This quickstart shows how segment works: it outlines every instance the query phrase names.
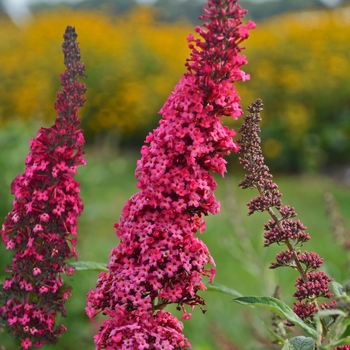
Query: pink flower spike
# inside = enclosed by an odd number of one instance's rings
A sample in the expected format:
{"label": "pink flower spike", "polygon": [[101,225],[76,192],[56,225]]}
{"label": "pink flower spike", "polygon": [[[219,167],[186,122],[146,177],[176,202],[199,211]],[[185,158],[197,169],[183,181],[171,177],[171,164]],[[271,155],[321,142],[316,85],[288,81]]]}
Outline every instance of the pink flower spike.
{"label": "pink flower spike", "polygon": [[[170,323],[170,318],[161,311],[169,304],[176,304],[180,309],[185,306],[203,308],[205,301],[197,292],[207,289],[203,280],[212,282],[216,270],[207,266],[214,263],[207,246],[196,236],[205,230],[204,217],[210,213],[217,214],[221,208],[213,193],[217,187],[214,176],[215,172],[224,176],[227,170],[225,157],[239,148],[233,141],[234,131],[223,125],[222,118],[229,117],[236,118],[243,114],[240,104],[240,99],[233,83],[246,80],[249,76],[240,69],[248,61],[240,54],[243,49],[240,45],[248,36],[248,31],[253,25],[243,26],[242,19],[245,13],[235,0],[227,1],[207,0],[202,18],[209,21],[202,27],[196,27],[196,39],[192,34],[187,37],[191,51],[190,57],[185,64],[187,71],[179,81],[161,109],[162,118],[157,128],[147,136],[135,172],[139,192],[130,198],[123,208],[119,223],[115,224],[116,234],[120,240],[119,246],[112,250],[107,273],[100,274],[95,288],[88,293],[86,310],[90,318],[102,311],[109,317],[103,325],[95,339],[96,349],[137,349],[145,347],[144,341],[154,349],[172,349],[173,339],[149,338],[149,324],[155,329],[164,326],[159,322],[165,317]],[[139,327],[139,336],[111,337],[127,329],[125,325]],[[183,339],[176,343],[175,349],[187,349],[191,346]],[[184,319],[189,319],[191,315],[184,313]]]}
{"label": "pink flower spike", "polygon": [[[77,35],[73,27],[67,27],[62,47],[66,70],[61,76],[62,89],[58,92],[55,107],[57,114],[55,124],[49,128],[40,128],[36,137],[30,141],[30,153],[26,159],[26,168],[23,174],[16,177],[11,186],[11,191],[15,196],[12,210],[6,217],[1,232],[3,241],[7,248],[15,250],[11,266],[6,270],[11,272],[11,276],[4,281],[3,293],[8,301],[5,305],[0,305],[0,319],[8,320],[12,334],[21,340],[22,349],[28,349],[33,345],[41,348],[44,344],[55,345],[60,335],[67,329],[62,325],[56,325],[56,316],[60,313],[65,316],[65,302],[70,294],[70,286],[65,284],[61,274],[73,273],[72,269],[67,265],[66,260],[76,255],[74,244],[70,246],[71,232],[77,233],[77,219],[83,209],[83,205],[79,195],[79,183],[75,181],[72,170],[85,163],[82,157],[84,140],[82,134],[78,129],[80,122],[77,114],[84,101],[85,85],[79,82],[79,78],[84,77],[84,66],[80,61],[80,51],[76,41]],[[24,327],[18,327],[19,321]],[[69,232],[66,228],[69,223]]]}

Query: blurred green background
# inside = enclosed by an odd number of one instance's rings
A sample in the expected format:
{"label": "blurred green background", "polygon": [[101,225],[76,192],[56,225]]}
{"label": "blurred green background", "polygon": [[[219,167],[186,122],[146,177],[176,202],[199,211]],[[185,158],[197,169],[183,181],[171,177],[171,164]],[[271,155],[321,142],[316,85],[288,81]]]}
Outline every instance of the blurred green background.
{"label": "blurred green background", "polygon": [[[32,17],[14,25],[3,10],[0,14],[0,148],[0,217],[4,217],[11,208],[10,182],[23,171],[30,140],[40,126],[51,126],[55,118],[54,103],[59,86],[59,75],[64,69],[61,50],[62,36],[66,25],[75,25],[87,74],[87,101],[81,112],[82,124],[87,141],[86,152],[87,165],[79,170],[78,177],[85,209],[79,222],[78,254],[80,260],[107,262],[111,247],[118,244],[112,224],[118,220],[125,201],[137,191],[133,174],[144,137],[159,123],[158,111],[184,71],[184,62],[189,53],[186,38],[197,23],[203,1],[158,1],[152,6],[142,6],[131,0],[95,1],[89,0],[73,4],[59,3],[55,6],[39,3],[31,8]],[[251,80],[237,85],[244,108],[259,96],[264,100],[262,143],[268,164],[277,175],[276,180],[284,194],[284,202],[295,207],[313,239],[304,248],[315,251],[325,258],[325,267],[331,276],[343,283],[348,277],[348,256],[334,240],[330,232],[330,219],[325,215],[324,190],[331,190],[345,218],[350,208],[349,180],[346,176],[350,158],[350,51],[348,41],[350,34],[350,8],[345,0],[342,6],[327,8],[318,1],[283,0],[258,4],[242,0],[242,6],[250,9],[250,16],[258,25],[245,45],[249,63],[244,69],[251,74]],[[221,203],[221,214],[207,218],[207,229],[202,237],[217,262],[217,283],[224,284],[244,294],[271,296],[276,285],[281,284],[283,299],[291,305],[296,274],[286,270],[267,270],[279,247],[262,248],[262,225],[268,218],[262,214],[247,218],[245,204],[257,193],[237,189],[237,183],[243,177],[234,154],[229,160],[229,174],[224,180],[218,178],[219,186],[217,196]],[[269,313],[236,305],[230,302],[230,296],[206,291],[207,314],[195,311],[192,320],[185,322],[185,332],[195,350],[273,349],[263,323],[269,324],[271,317]],[[67,303],[67,317],[63,322],[69,328],[55,348],[64,350],[94,349],[92,337],[98,330],[98,321],[91,325],[83,311],[87,291],[94,286],[98,273],[78,272],[66,281],[73,286],[73,295]],[[12,257],[0,244],[0,275]],[[16,348],[7,334],[0,334],[0,345],[6,345],[9,350]],[[238,130],[240,120],[233,126]]]}

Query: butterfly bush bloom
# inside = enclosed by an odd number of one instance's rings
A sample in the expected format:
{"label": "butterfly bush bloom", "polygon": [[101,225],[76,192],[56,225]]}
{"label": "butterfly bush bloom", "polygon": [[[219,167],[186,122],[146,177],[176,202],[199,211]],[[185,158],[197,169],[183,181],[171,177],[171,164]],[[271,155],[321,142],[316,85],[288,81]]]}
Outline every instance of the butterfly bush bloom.
{"label": "butterfly bush bloom", "polygon": [[66,330],[63,324],[55,326],[55,318],[58,312],[65,316],[64,304],[70,294],[70,287],[64,284],[61,274],[73,275],[74,269],[66,264],[66,259],[78,256],[75,249],[77,230],[77,218],[83,210],[83,205],[79,195],[79,184],[74,178],[78,166],[84,164],[82,147],[85,141],[81,130],[77,129],[80,122],[77,114],[84,101],[85,85],[79,82],[79,77],[84,77],[84,66],[80,61],[80,51],[76,41],[77,35],[73,27],[67,27],[62,47],[66,70],[61,76],[62,90],[58,92],[55,106],[57,117],[54,125],[49,128],[40,128],[37,137],[31,140],[30,147],[31,152],[26,159],[26,168],[23,174],[16,177],[11,186],[12,192],[15,196],[12,210],[6,217],[1,232],[3,241],[7,249],[15,251],[12,263],[6,270],[12,276],[5,280],[3,287],[7,300],[0,308],[0,317],[7,321],[13,335],[21,340],[22,349],[27,349],[32,346],[41,347],[44,343],[55,344],[62,332]]}
{"label": "butterfly bush bloom", "polygon": [[[230,116],[235,119],[242,114],[239,97],[232,83],[250,78],[239,68],[247,62],[239,46],[248,36],[248,29],[254,28],[254,24],[248,21],[244,26],[241,20],[246,12],[235,1],[208,0],[201,18],[209,21],[201,27],[197,27],[198,39],[191,34],[188,38],[191,55],[186,64],[187,70],[160,111],[162,117],[157,128],[148,135],[136,168],[137,185],[140,191],[126,203],[119,222],[115,226],[121,244],[111,251],[107,274],[103,271],[99,276],[95,290],[88,292],[86,312],[92,318],[101,311],[110,317],[102,326],[99,334],[95,337],[96,349],[144,349],[187,349],[191,345],[180,335],[181,329],[174,316],[161,310],[168,304],[177,304],[178,309],[183,311],[183,320],[191,317],[184,307],[204,306],[204,300],[197,294],[199,290],[204,290],[203,277],[213,280],[215,273],[215,264],[205,244],[197,238],[196,233],[205,231],[204,215],[219,213],[219,203],[213,194],[217,186],[212,173],[225,174],[226,168],[225,156],[239,148],[232,139],[235,132],[222,124],[221,117]],[[135,335],[134,340],[130,339],[131,334]],[[149,346],[143,347],[144,341]]]}
{"label": "butterfly bush bloom", "polygon": [[[244,117],[244,123],[239,130],[240,136],[239,145],[240,163],[248,173],[239,184],[242,189],[255,188],[260,194],[248,203],[249,215],[257,211],[270,213],[271,219],[264,226],[264,246],[267,247],[275,243],[287,248],[276,255],[276,262],[271,263],[270,268],[290,267],[298,271],[299,275],[295,284],[296,290],[293,296],[298,301],[294,303],[294,311],[302,320],[314,325],[313,317],[319,310],[334,308],[336,304],[334,300],[320,303],[319,298],[329,299],[333,297],[330,287],[331,278],[323,272],[318,270],[322,265],[324,259],[314,252],[303,251],[299,250],[303,244],[311,239],[309,234],[305,232],[306,228],[300,221],[294,219],[297,215],[293,207],[283,204],[281,199],[282,195],[277,186],[273,181],[269,169],[265,164],[261,149],[259,136],[260,130],[259,124],[261,120],[260,112],[263,108],[262,100],[258,100],[248,108],[249,114]],[[349,345],[336,347],[334,350],[343,350],[350,349]],[[326,334],[328,325],[322,319],[322,325]]]}

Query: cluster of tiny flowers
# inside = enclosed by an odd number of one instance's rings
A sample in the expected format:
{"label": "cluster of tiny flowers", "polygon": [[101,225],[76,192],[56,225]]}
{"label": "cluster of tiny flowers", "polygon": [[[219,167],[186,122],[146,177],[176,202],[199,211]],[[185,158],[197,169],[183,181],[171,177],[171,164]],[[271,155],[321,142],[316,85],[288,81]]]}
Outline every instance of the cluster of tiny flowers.
{"label": "cluster of tiny flowers", "polygon": [[85,85],[78,81],[78,77],[84,77],[84,66],[80,61],[80,53],[76,39],[77,35],[73,27],[67,27],[62,47],[66,71],[61,76],[62,89],[57,95],[56,109],[57,117],[54,125],[49,128],[40,128],[37,137],[30,142],[30,153],[26,158],[26,168],[23,174],[16,177],[11,186],[12,192],[15,196],[12,210],[6,217],[1,232],[6,248],[15,252],[12,263],[6,270],[12,276],[4,281],[3,288],[7,301],[0,308],[0,317],[7,322],[14,337],[20,338],[23,350],[32,346],[41,347],[46,343],[55,345],[60,334],[67,329],[63,324],[55,326],[55,317],[58,312],[65,316],[64,304],[70,294],[71,288],[64,283],[61,274],[73,275],[74,269],[66,264],[66,259],[77,256],[75,248],[77,231],[77,217],[81,214],[83,207],[79,194],[79,184],[74,178],[78,166],[84,163],[82,147],[85,143],[82,131],[77,129],[80,122],[77,115],[78,110],[84,103]]}
{"label": "cluster of tiny flowers", "polygon": [[[253,28],[253,23],[242,24],[241,20],[245,13],[234,0],[209,0],[201,18],[210,21],[195,29],[202,39],[195,39],[192,34],[188,38],[191,55],[186,64],[187,70],[160,111],[162,117],[157,128],[147,136],[136,171],[137,185],[140,190],[125,204],[119,224],[114,225],[121,244],[112,250],[107,273],[101,273],[98,279],[96,289],[89,291],[86,310],[90,318],[102,311],[111,318],[103,324],[95,339],[98,349],[108,348],[103,339],[113,332],[110,325],[129,324],[133,318],[136,327],[144,327],[140,320],[144,317],[151,324],[162,322],[165,314],[161,311],[167,304],[176,303],[179,310],[183,310],[183,319],[188,319],[192,316],[184,309],[186,305],[191,307],[204,305],[204,301],[196,292],[207,289],[203,283],[203,275],[213,280],[215,273],[215,264],[205,244],[196,237],[196,233],[205,231],[204,215],[219,213],[219,204],[213,193],[217,186],[212,173],[225,174],[226,168],[225,156],[238,149],[232,138],[236,133],[221,123],[220,116],[231,116],[235,119],[242,114],[239,97],[232,83],[239,80],[245,80],[250,77],[238,68],[246,62],[245,57],[239,54],[242,49],[238,45],[248,37],[248,29]],[[163,349],[161,343],[170,342],[166,349],[184,349],[190,347],[186,340],[177,343],[179,324],[174,332],[160,332],[157,338],[150,343],[149,349]],[[130,343],[128,333],[115,330],[114,334],[118,334],[118,345]],[[143,330],[145,334],[142,339],[151,337],[148,326]],[[127,318],[127,322],[116,318]],[[167,315],[167,320],[175,321]],[[213,264],[210,269],[206,264]]]}
{"label": "cluster of tiny flowers", "polygon": [[95,342],[98,347],[108,349],[118,349],[122,350],[137,349],[180,349],[189,348],[190,345],[182,333],[182,328],[178,319],[171,314],[162,310],[158,311],[154,317],[150,312],[127,311],[120,306],[110,313],[110,318],[105,322],[103,330],[95,338]]}
{"label": "cluster of tiny flowers", "polygon": [[[264,247],[269,246],[274,243],[284,245],[288,248],[276,255],[276,262],[272,262],[270,268],[291,267],[300,273],[295,285],[296,291],[293,296],[298,300],[294,305],[294,312],[303,320],[312,323],[314,315],[321,309],[328,309],[335,307],[335,301],[318,305],[317,298],[333,298],[329,283],[332,279],[323,272],[315,270],[321,267],[323,260],[318,254],[306,251],[302,252],[298,249],[303,243],[308,241],[310,237],[305,231],[306,227],[298,220],[293,220],[297,215],[293,207],[283,205],[281,198],[282,194],[278,191],[278,187],[273,181],[269,169],[265,164],[261,149],[259,136],[260,130],[259,124],[261,120],[260,113],[263,108],[262,100],[258,100],[248,108],[249,114],[244,117],[244,123],[239,130],[241,137],[238,142],[239,146],[240,163],[248,173],[238,185],[242,188],[256,188],[260,195],[248,202],[249,215],[257,211],[267,211],[272,218],[264,226]],[[280,214],[276,215],[274,209]]]}

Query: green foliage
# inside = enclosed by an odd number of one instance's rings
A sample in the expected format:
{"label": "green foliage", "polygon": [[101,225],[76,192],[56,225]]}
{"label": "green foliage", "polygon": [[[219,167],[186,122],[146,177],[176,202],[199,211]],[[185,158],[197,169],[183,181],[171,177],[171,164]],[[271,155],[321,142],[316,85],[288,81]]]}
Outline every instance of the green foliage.
{"label": "green foliage", "polygon": [[301,327],[307,334],[311,336],[315,339],[317,339],[318,335],[316,331],[304,323],[293,311],[289,306],[280,300],[272,297],[248,296],[244,296],[233,299],[234,302],[244,305],[255,306],[259,306],[268,309],[277,314],[284,317],[284,318],[292,323],[297,325]]}
{"label": "green foliage", "polygon": [[107,264],[99,263],[100,262],[84,261],[79,261],[75,262],[71,262],[69,265],[75,268],[76,271],[108,271],[108,269],[106,267]]}
{"label": "green foliage", "polygon": [[237,292],[237,291],[227,287],[227,286],[213,282],[207,284],[207,290],[211,291],[215,291],[225,293],[225,294],[237,297],[241,297],[242,296],[241,293]]}
{"label": "green foliage", "polygon": [[307,338],[303,336],[300,336],[292,338],[288,343],[287,343],[283,346],[282,350],[314,350],[315,346],[315,344],[312,338]]}

